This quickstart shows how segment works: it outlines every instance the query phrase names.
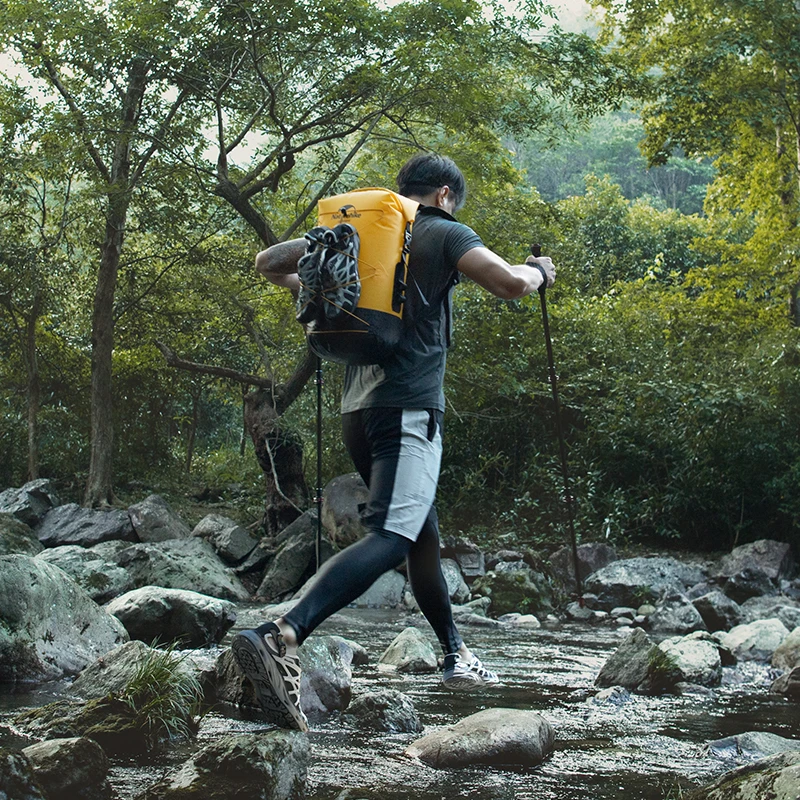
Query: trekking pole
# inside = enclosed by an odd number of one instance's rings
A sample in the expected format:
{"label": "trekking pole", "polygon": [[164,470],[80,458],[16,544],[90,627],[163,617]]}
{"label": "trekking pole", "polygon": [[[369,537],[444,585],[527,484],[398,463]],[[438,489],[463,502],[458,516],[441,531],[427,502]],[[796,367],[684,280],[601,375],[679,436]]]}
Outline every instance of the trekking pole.
{"label": "trekking pole", "polygon": [[[566,445],[563,429],[560,404],[549,323],[546,300],[547,282],[545,278],[538,290],[540,297],[548,364],[549,380],[551,387],[555,413],[557,433],[559,444],[563,483],[568,514],[568,522],[571,539],[573,562],[577,589],[578,601],[581,602],[583,592],[579,569],[577,543],[574,522],[573,500],[570,485]],[[531,248],[531,252],[534,257],[539,257],[541,253],[541,246],[535,243]]]}
{"label": "trekking pole", "polygon": [[322,361],[321,357],[317,356],[315,382],[316,386],[317,404],[316,437],[317,454],[316,465],[316,492],[315,501],[317,509],[317,526],[315,548],[316,573],[320,570],[321,562],[322,525],[321,519],[323,494],[322,485],[322,394],[323,378]]}

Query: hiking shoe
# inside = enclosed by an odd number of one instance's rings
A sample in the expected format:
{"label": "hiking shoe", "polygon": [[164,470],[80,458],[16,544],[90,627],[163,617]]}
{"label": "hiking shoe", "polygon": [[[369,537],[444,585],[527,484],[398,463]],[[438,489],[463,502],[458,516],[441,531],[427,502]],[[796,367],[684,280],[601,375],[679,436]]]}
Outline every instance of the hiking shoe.
{"label": "hiking shoe", "polygon": [[332,231],[334,242],[328,246],[321,268],[321,289],[325,314],[328,319],[332,320],[344,315],[351,315],[355,312],[360,294],[360,284],[358,268],[358,259],[360,242],[357,230],[349,223],[339,223]]}
{"label": "hiking shoe", "polygon": [[300,283],[300,287],[296,304],[296,320],[301,323],[308,323],[315,319],[321,311],[322,266],[326,255],[328,246],[335,241],[331,229],[325,226],[318,226],[307,232],[304,237],[307,242],[307,251],[298,261],[298,276]]}
{"label": "hiking shoe", "polygon": [[268,623],[255,630],[244,630],[234,636],[231,647],[234,656],[242,672],[252,683],[257,701],[268,721],[280,727],[308,731],[309,726],[300,704],[300,683],[301,671],[298,657],[287,655],[284,641],[279,629],[274,623]]}
{"label": "hiking shoe", "polygon": [[442,683],[446,688],[458,691],[464,690],[468,691],[474,688],[497,685],[500,683],[499,677],[493,672],[487,669],[477,657],[473,655],[469,661],[463,660],[457,652],[445,656]]}

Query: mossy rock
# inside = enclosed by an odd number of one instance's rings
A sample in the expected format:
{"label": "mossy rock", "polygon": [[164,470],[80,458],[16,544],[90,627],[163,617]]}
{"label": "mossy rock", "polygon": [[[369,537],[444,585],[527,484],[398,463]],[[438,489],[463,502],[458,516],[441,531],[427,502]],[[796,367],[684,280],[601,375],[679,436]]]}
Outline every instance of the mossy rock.
{"label": "mossy rock", "polygon": [[473,593],[488,596],[491,601],[490,609],[493,616],[498,617],[508,613],[533,614],[552,611],[552,592],[547,579],[540,573],[535,572],[526,566],[515,570],[490,571],[476,581],[473,587]]}

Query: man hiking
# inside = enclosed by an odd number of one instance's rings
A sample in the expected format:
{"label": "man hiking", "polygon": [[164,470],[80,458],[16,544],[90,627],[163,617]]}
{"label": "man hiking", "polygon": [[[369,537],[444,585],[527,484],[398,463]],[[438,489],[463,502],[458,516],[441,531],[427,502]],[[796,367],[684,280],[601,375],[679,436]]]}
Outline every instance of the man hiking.
{"label": "man hiking", "polygon": [[[453,621],[448,589],[441,570],[438,521],[434,504],[441,457],[446,352],[450,339],[452,290],[462,273],[501,299],[518,299],[554,282],[556,270],[548,257],[528,257],[525,264],[511,265],[483,245],[479,236],[452,216],[464,203],[466,192],[464,177],[452,159],[424,152],[408,160],[397,176],[398,193],[420,203],[413,227],[409,263],[409,284],[405,311],[410,325],[395,352],[379,365],[347,366],[342,399],[343,440],[370,492],[363,520],[367,535],[326,561],[313,585],[298,604],[280,618],[236,635],[231,645],[238,663],[253,685],[258,701],[268,720],[284,728],[309,729],[300,705],[300,670],[297,648],[320,623],[364,593],[379,576],[406,559],[408,578],[418,606],[434,630],[444,652],[443,683],[447,688],[468,690],[500,682],[466,646]],[[296,239],[272,246],[256,255],[256,268],[272,283],[290,289],[296,297],[301,287],[297,263],[306,251],[306,240]]]}

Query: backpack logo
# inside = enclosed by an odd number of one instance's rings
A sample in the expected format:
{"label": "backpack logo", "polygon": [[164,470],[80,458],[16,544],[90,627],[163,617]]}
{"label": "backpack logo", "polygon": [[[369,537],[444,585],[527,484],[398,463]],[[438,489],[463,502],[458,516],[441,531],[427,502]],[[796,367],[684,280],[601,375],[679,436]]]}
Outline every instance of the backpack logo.
{"label": "backpack logo", "polygon": [[333,219],[342,219],[346,220],[362,217],[354,205],[350,204],[342,207],[337,212],[332,215]]}

